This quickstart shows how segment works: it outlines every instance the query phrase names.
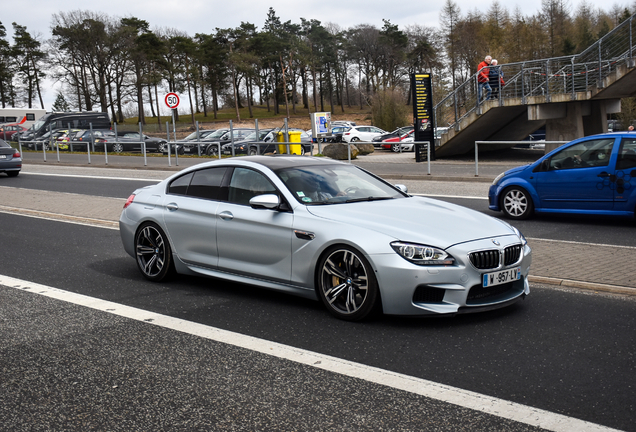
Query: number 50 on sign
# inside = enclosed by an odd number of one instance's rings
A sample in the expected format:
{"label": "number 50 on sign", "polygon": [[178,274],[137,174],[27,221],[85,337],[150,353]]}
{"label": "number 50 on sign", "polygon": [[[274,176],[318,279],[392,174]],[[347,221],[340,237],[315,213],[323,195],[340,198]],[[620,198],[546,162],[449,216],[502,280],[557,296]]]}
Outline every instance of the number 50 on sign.
{"label": "number 50 on sign", "polygon": [[168,93],[165,97],[165,103],[170,109],[174,109],[178,107],[180,101],[179,97],[176,93],[170,92],[172,93]]}

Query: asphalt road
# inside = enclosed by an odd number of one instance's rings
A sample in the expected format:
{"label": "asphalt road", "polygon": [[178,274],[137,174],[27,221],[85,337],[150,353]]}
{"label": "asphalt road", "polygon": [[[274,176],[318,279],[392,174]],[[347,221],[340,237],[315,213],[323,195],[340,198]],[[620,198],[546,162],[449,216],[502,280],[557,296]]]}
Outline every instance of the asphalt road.
{"label": "asphalt road", "polygon": [[[252,287],[206,279],[186,277],[160,284],[147,283],[140,275],[133,260],[122,251],[118,231],[0,213],[1,238],[0,259],[2,274],[121,304],[414,377],[424,379],[623,430],[635,430],[636,302],[629,298],[533,286],[531,297],[505,310],[449,318],[415,319],[383,316],[365,324],[350,324],[333,319],[318,303]],[[0,347],[0,418],[9,419],[0,429],[13,430],[40,422],[43,430],[68,428],[69,419],[84,420],[88,429],[182,429],[275,430],[534,430],[528,426],[375,385],[183,335],[151,329],[144,325],[34,298],[32,294],[2,288],[0,292]],[[19,175],[12,186],[124,198],[134,189],[149,181]],[[575,241],[582,235],[590,242],[620,241],[623,225],[586,219],[573,224],[550,217],[518,225],[527,236],[549,235]],[[451,198],[464,205],[485,207],[485,201]],[[12,328],[15,322],[25,323],[25,329]]]}

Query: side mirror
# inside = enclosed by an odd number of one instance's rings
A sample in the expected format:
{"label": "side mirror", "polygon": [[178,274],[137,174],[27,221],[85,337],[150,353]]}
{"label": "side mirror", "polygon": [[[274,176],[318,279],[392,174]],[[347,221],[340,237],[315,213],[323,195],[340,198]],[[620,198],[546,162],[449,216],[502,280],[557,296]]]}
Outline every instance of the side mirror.
{"label": "side mirror", "polygon": [[408,193],[408,187],[402,184],[395,184],[394,187],[395,187],[404,193]]}
{"label": "side mirror", "polygon": [[276,209],[280,206],[280,201],[278,196],[274,194],[262,194],[264,195],[259,195],[252,197],[249,201],[250,207],[257,209],[261,208],[262,209]]}

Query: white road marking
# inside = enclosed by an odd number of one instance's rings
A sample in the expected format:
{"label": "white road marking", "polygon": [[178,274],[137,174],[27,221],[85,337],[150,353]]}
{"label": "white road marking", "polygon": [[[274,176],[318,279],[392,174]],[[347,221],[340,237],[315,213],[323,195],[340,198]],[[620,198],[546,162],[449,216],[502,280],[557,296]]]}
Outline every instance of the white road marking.
{"label": "white road marking", "polygon": [[25,175],[50,176],[57,177],[80,178],[102,179],[111,180],[139,181],[148,182],[152,182],[157,183],[161,181],[161,180],[156,179],[132,178],[122,177],[102,176],[86,175],[62,174],[46,173],[26,172],[22,172],[21,175]]}
{"label": "white road marking", "polygon": [[25,291],[123,317],[242,348],[331,372],[404,391],[511,420],[557,432],[615,431],[610,428],[574,418],[477,393],[394,372],[389,371],[257,338],[131,307],[7,276],[0,275],[0,285]]}

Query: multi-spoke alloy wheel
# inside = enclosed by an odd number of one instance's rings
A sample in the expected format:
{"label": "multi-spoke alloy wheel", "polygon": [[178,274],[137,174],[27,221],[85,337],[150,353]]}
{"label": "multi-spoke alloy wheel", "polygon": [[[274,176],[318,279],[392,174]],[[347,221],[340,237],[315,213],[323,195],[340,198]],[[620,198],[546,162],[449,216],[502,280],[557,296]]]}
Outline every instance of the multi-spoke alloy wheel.
{"label": "multi-spoke alloy wheel", "polygon": [[115,143],[113,146],[113,152],[118,153],[122,153],[124,149],[123,150],[123,145],[118,143]]}
{"label": "multi-spoke alloy wheel", "polygon": [[138,231],[135,238],[135,246],[138,266],[144,277],[152,281],[161,281],[169,274],[172,264],[172,257],[170,248],[165,235],[159,227],[153,224],[148,224],[141,227]]}
{"label": "multi-spoke alloy wheel", "polygon": [[503,211],[509,218],[516,219],[526,219],[533,213],[533,203],[531,198],[525,190],[513,186],[505,191],[502,198],[502,204],[501,206]]}
{"label": "multi-spoke alloy wheel", "polygon": [[318,285],[319,294],[323,302],[331,313],[341,319],[355,321],[363,319],[373,311],[378,297],[378,290],[377,283],[370,265],[362,255],[346,247],[334,248],[325,254],[319,266]]}

